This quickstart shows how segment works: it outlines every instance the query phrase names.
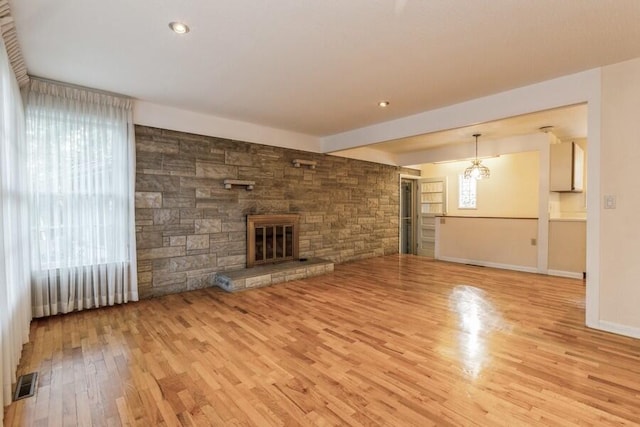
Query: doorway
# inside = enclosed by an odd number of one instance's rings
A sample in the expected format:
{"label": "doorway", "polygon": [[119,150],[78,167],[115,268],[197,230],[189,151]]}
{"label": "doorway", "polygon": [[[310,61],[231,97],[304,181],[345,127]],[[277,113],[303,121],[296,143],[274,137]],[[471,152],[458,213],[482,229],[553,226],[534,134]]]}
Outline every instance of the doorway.
{"label": "doorway", "polygon": [[416,207],[416,179],[401,178],[400,195],[400,254],[417,254],[415,218]]}
{"label": "doorway", "polygon": [[435,258],[436,238],[436,218],[447,214],[447,177],[439,177],[437,178],[422,178],[417,183],[419,186],[417,193],[418,232],[419,236],[417,240],[417,254],[423,256]]}

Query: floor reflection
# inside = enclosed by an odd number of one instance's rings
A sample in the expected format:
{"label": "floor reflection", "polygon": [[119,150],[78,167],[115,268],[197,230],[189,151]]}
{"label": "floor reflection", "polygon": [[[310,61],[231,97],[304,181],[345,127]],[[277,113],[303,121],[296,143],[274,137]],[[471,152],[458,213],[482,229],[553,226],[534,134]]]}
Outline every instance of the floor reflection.
{"label": "floor reflection", "polygon": [[504,320],[499,312],[488,298],[486,292],[481,289],[468,285],[458,285],[453,289],[449,299],[449,308],[458,316],[459,330],[458,343],[464,373],[472,379],[476,379],[489,358],[487,347],[487,340],[491,337],[492,333],[499,330],[503,331],[509,329],[509,325]]}

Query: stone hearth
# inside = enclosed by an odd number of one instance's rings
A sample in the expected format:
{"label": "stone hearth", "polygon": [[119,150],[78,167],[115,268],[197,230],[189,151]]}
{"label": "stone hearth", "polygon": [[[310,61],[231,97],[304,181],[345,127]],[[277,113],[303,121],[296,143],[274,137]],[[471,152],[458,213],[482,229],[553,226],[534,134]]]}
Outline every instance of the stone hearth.
{"label": "stone hearth", "polygon": [[314,258],[303,261],[293,261],[284,263],[267,265],[217,273],[211,280],[213,285],[219,287],[228,292],[235,292],[295,280],[321,275],[329,272],[333,272],[334,268],[333,262],[318,258]]}

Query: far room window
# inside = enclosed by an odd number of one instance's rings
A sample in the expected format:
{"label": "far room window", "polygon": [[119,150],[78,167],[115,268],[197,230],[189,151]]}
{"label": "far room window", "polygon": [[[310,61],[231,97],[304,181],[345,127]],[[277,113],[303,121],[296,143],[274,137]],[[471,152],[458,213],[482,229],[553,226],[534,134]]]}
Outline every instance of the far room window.
{"label": "far room window", "polygon": [[476,189],[477,181],[474,179],[464,179],[464,177],[461,173],[459,176],[459,186],[458,209],[476,209],[476,194],[477,196]]}

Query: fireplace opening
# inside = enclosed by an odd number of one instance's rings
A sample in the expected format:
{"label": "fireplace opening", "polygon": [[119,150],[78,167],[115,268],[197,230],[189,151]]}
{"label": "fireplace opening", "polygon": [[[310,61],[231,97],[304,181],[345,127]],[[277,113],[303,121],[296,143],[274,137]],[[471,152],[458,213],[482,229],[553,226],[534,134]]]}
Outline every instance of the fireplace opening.
{"label": "fireplace opening", "polygon": [[297,260],[299,247],[298,228],[299,216],[292,214],[283,214],[279,215],[247,215],[247,268],[258,265],[271,264],[293,260]]}

